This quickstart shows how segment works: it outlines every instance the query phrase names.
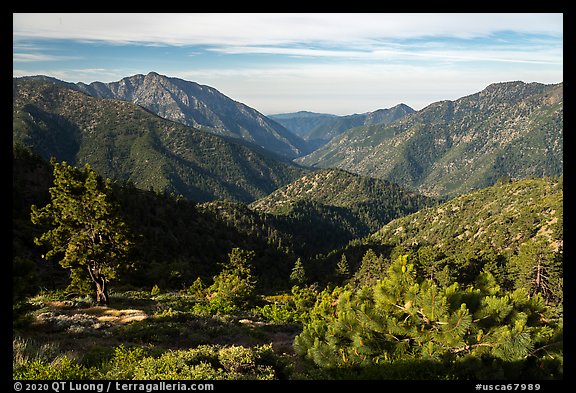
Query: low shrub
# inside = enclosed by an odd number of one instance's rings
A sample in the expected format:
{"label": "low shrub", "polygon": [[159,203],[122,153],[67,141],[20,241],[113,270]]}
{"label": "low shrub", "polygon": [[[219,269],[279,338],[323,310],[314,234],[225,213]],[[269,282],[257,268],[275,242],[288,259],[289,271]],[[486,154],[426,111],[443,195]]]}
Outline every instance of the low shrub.
{"label": "low shrub", "polygon": [[98,378],[99,373],[97,369],[84,367],[84,366],[65,356],[57,358],[57,360],[52,362],[47,362],[37,359],[22,365],[13,370],[13,380],[81,380],[94,379]]}
{"label": "low shrub", "polygon": [[57,344],[52,343],[40,344],[32,340],[25,340],[17,336],[13,341],[13,379],[18,380],[73,380],[92,379],[98,376],[98,371],[93,368],[86,367],[76,362],[77,361],[61,351]]}
{"label": "low shrub", "polygon": [[[13,379],[26,380],[75,380],[94,379],[117,380],[270,380],[287,377],[288,361],[273,353],[272,344],[248,348],[240,346],[204,345],[184,350],[170,350],[154,354],[153,350],[140,347],[127,348],[123,345],[116,347],[110,357],[102,361],[101,365],[89,367],[82,363],[65,355],[59,355],[52,359],[54,352],[49,356],[39,356],[21,361],[13,368]],[[23,345],[22,341],[16,344]]]}
{"label": "low shrub", "polygon": [[290,294],[286,294],[269,297],[265,300],[274,302],[260,307],[253,308],[252,312],[261,316],[266,320],[270,322],[285,324],[296,323],[303,323],[307,321],[309,317],[309,310],[313,308],[318,295],[318,290],[314,287],[306,287],[302,288],[294,286]]}
{"label": "low shrub", "polygon": [[123,345],[114,348],[114,353],[111,359],[104,363],[102,371],[103,375],[102,379],[119,380],[127,380],[134,379],[134,371],[137,366],[146,357],[147,353],[143,348],[139,347],[131,348],[127,348]]}

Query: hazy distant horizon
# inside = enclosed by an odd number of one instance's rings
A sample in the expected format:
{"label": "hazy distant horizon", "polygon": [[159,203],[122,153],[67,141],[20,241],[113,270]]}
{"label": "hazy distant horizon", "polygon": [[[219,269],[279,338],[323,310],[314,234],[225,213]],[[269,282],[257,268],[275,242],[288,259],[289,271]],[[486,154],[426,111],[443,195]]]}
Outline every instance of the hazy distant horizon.
{"label": "hazy distant horizon", "polygon": [[47,75],[69,82],[114,82],[129,76],[153,72],[210,86],[231,98],[250,106],[266,115],[305,111],[341,115],[369,112],[403,103],[417,110],[439,100],[453,100],[480,91],[491,83],[517,81],[551,84],[563,82],[563,14],[506,13],[502,14],[157,14],[31,14],[13,13],[13,76]]}

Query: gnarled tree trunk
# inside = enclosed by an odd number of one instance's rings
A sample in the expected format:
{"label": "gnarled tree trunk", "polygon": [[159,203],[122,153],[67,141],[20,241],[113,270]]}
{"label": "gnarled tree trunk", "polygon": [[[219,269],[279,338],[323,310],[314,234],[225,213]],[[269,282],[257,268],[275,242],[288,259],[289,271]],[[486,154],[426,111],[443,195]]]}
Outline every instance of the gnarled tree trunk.
{"label": "gnarled tree trunk", "polygon": [[101,273],[99,268],[95,268],[89,267],[88,269],[91,278],[95,285],[96,291],[96,302],[100,305],[104,305],[109,306],[109,298],[108,293],[107,282],[104,274]]}

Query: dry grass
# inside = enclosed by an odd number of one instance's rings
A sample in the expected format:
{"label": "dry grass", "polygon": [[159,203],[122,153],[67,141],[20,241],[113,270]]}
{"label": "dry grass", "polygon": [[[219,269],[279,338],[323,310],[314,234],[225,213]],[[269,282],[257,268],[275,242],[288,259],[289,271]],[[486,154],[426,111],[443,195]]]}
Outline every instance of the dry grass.
{"label": "dry grass", "polygon": [[[48,309],[48,311],[38,315],[35,322],[40,324],[47,323],[57,320],[65,324],[75,325],[80,324],[85,327],[101,330],[135,321],[142,321],[150,316],[144,311],[137,309],[119,309],[102,306],[96,306],[85,308],[73,308],[64,301],[50,301],[45,303]],[[90,326],[91,322],[93,326]]]}
{"label": "dry grass", "polygon": [[252,346],[271,343],[277,353],[293,353],[292,344],[294,337],[298,332],[291,328],[286,330],[271,323],[245,318],[235,321],[222,321],[217,318],[192,315],[186,316],[178,311],[172,312],[172,308],[166,309],[168,302],[177,300],[179,295],[175,295],[173,299],[166,294],[161,300],[153,297],[146,299],[134,298],[124,295],[117,295],[111,307],[96,306],[88,300],[84,301],[57,299],[36,299],[37,311],[31,313],[32,321],[25,329],[17,331],[19,337],[39,343],[56,343],[61,350],[79,355],[88,353],[105,352],[121,344],[146,344],[161,348],[175,349],[193,347],[199,344],[212,344]]}

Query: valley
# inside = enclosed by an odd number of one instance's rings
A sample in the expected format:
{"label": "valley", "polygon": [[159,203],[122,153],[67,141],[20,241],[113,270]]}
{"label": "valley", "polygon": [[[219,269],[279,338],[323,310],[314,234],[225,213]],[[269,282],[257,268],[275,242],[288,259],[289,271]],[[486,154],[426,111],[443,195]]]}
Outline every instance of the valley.
{"label": "valley", "polygon": [[404,104],[364,113],[342,116],[304,111],[266,116],[208,86],[152,72],[126,77],[117,82],[72,83],[45,76],[13,78],[13,379],[85,379],[326,380],[343,379],[436,380],[563,379],[563,85],[501,81],[460,99],[435,102],[417,111]]}

